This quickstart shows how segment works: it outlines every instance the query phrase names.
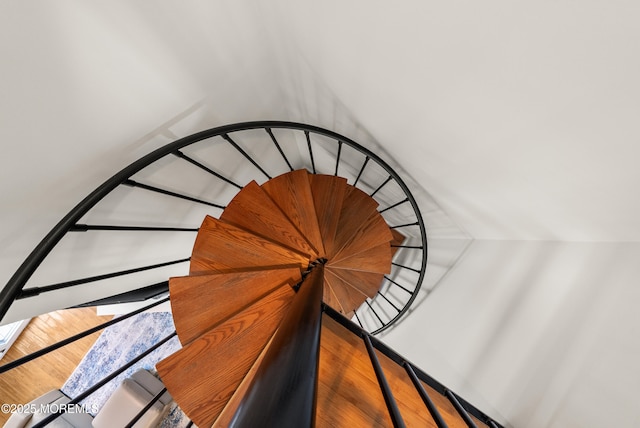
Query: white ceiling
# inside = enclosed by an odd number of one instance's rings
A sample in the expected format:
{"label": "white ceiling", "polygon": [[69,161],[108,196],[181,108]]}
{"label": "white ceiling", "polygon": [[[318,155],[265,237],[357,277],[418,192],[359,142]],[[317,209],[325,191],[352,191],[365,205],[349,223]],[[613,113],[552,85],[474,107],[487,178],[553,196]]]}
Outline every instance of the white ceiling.
{"label": "white ceiling", "polygon": [[[11,1],[0,3],[0,137],[4,155],[0,157],[1,233],[0,279],[4,282],[39,239],[79,200],[118,169],[161,143],[143,138],[154,128],[199,102],[204,102],[212,113],[206,126],[251,119],[299,119],[347,133],[363,127],[423,186],[467,234],[478,240],[621,242],[640,242],[640,200],[634,191],[640,176],[636,163],[640,155],[640,2],[629,1],[447,2],[324,1],[320,2],[280,0],[183,4],[167,1],[120,2],[68,1],[55,2]],[[477,395],[516,426],[524,425],[533,408],[559,412],[543,401],[545,383],[519,396],[521,407],[509,402],[510,383],[495,392],[489,382],[469,375],[482,343],[454,349],[470,358],[447,361],[448,367],[465,379],[473,379]],[[560,419],[535,419],[543,426],[598,426],[595,409],[570,403]],[[449,302],[445,289],[463,293],[462,282],[474,278],[482,250],[478,250],[438,289],[440,302]],[[596,384],[587,381],[595,363],[590,362],[570,376],[581,381],[563,384],[557,390],[587,397]],[[609,340],[623,352],[637,353],[634,336]],[[634,371],[621,393],[636,397],[640,382]],[[539,299],[559,300],[552,286],[531,302],[519,303],[530,310]],[[573,272],[584,271],[579,252],[568,245]],[[490,249],[509,265],[509,251],[516,243]],[[490,301],[492,311],[507,311],[514,300]],[[599,319],[616,312],[616,299],[609,296],[606,312]],[[633,257],[621,257],[626,265],[614,269],[632,273]],[[452,328],[444,324],[431,338],[436,342]],[[480,336],[501,332],[500,326],[492,322]],[[636,288],[628,278],[618,282],[625,292]],[[528,330],[515,327],[506,336],[526,336]],[[562,354],[562,344],[559,340],[547,354]],[[578,298],[564,303],[568,307],[584,300],[577,285]],[[506,282],[526,279],[528,274],[520,272]],[[628,362],[617,367],[616,376],[628,369]],[[542,276],[558,278],[556,267]],[[470,317],[469,312],[452,310],[458,317]],[[519,342],[515,340],[503,343],[505,351]],[[559,275],[564,285],[576,280]],[[482,362],[492,368],[501,359]],[[618,292],[619,299],[638,295]],[[511,374],[522,366],[504,367]],[[599,332],[616,327],[605,323]],[[632,319],[633,333],[640,320]],[[611,374],[605,370],[597,382]],[[542,364],[540,370],[555,373]]]}

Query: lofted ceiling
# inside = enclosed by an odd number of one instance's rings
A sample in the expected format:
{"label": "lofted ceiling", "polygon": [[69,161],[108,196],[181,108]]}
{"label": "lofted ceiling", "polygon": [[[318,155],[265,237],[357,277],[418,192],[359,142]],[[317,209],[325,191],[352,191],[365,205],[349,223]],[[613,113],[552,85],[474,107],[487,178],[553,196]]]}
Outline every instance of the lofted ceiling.
{"label": "lofted ceiling", "polygon": [[[147,137],[152,129],[196,105],[206,106],[207,114],[192,124],[193,129],[251,119],[292,119],[327,127],[349,135],[366,132],[441,206],[463,234],[439,234],[438,239],[456,241],[473,239],[455,265],[432,294],[386,339],[433,375],[465,391],[476,404],[513,426],[633,426],[640,423],[633,404],[640,382],[636,363],[640,353],[636,256],[640,256],[640,199],[637,195],[640,151],[640,3],[620,0],[510,2],[501,0],[391,3],[379,1],[323,2],[281,0],[179,4],[174,2],[12,1],[0,3],[0,59],[1,63],[0,136],[4,153],[0,160],[1,236],[0,280],[5,281],[35,244],[73,205],[115,171],[165,141]],[[608,409],[614,420],[602,420]]]}

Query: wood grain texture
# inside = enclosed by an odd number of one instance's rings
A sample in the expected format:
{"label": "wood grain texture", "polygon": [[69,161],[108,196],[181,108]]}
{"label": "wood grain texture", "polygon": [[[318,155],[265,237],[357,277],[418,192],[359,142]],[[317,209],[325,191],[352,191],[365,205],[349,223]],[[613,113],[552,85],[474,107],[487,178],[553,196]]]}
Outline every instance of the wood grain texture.
{"label": "wood grain texture", "polygon": [[[331,246],[326,246],[327,258],[331,259],[335,257],[343,247],[356,238],[355,236],[360,230],[360,235],[367,232],[362,231],[365,222],[371,217],[375,215],[380,216],[376,210],[378,203],[368,195],[359,189],[349,185],[345,197],[339,216],[335,239]],[[386,242],[390,241],[390,234],[388,234],[389,238]]]}
{"label": "wood grain texture", "polygon": [[[368,355],[361,339],[347,330],[325,314],[321,336],[320,371],[316,419],[316,425],[321,428],[346,427],[392,427],[391,421]],[[433,428],[437,427],[403,368],[376,350],[379,360],[405,423],[407,427],[424,428]],[[450,428],[464,428],[467,426],[457,414],[447,398],[425,385],[427,392]],[[486,426],[474,418],[479,427]]]}
{"label": "wood grain texture", "polygon": [[[374,211],[366,220],[361,220],[350,239],[340,250],[331,257],[331,260],[336,261],[346,258],[386,243],[388,246],[392,239],[392,235],[387,224],[381,215]],[[343,226],[339,224],[339,231]]]}
{"label": "wood grain texture", "polygon": [[383,397],[365,349],[362,340],[349,332],[332,319],[324,315],[321,336],[321,346],[319,362],[319,379],[317,395],[316,426],[326,428],[343,427],[347,428],[360,427],[392,427],[391,421],[388,415]]}
{"label": "wood grain texture", "polygon": [[194,274],[201,273],[210,273],[230,271],[251,267],[273,267],[283,265],[297,264],[304,270],[308,264],[308,257],[281,246],[245,230],[211,217],[207,215],[197,235],[191,259],[190,273]]}
{"label": "wood grain texture", "polygon": [[[425,425],[416,425],[419,426],[432,426],[425,424],[430,423],[436,426],[427,409],[410,380],[404,368],[398,365],[376,349],[376,353],[387,378],[390,387],[402,414],[415,414],[419,420],[424,421]],[[423,386],[444,420],[450,428],[466,428],[467,426],[463,419],[459,416],[455,409],[448,399],[429,386],[422,382]],[[485,425],[478,420],[474,418],[477,425],[480,427]]]}
{"label": "wood grain texture", "polygon": [[[405,240],[406,239],[404,235],[396,229],[390,229],[392,236],[391,245],[402,245],[402,244]],[[392,256],[392,258],[399,249],[399,248],[391,246]]]}
{"label": "wood grain texture", "polygon": [[346,179],[339,177],[319,174],[311,175],[310,173],[309,177],[319,229],[321,234],[326,256],[329,248],[333,248],[339,219],[345,194],[348,187]]}
{"label": "wood grain texture", "polygon": [[384,273],[367,272],[333,267],[327,267],[326,270],[331,272],[370,298],[374,298],[379,290],[384,278]]}
{"label": "wood grain texture", "polygon": [[314,260],[318,257],[318,252],[315,250],[270,197],[255,181],[251,181],[231,200],[221,215],[220,220],[252,232],[259,236],[301,253]]}
{"label": "wood grain texture", "polygon": [[301,272],[299,268],[292,269],[288,268],[221,274],[204,275],[170,278],[169,283],[172,310],[175,327],[182,345],[186,345],[204,333],[257,301],[277,288],[285,284],[293,285],[301,280]]}
{"label": "wood grain texture", "polygon": [[326,281],[326,277],[323,285],[323,302],[342,314],[346,313],[330,284]]}
{"label": "wood grain texture", "polygon": [[267,344],[263,349],[251,368],[229,400],[214,423],[212,428],[227,428],[231,423],[233,417],[250,385],[267,351],[273,340],[273,335]]}
{"label": "wood grain texture", "polygon": [[363,304],[367,297],[365,294],[354,288],[348,283],[328,269],[325,269],[325,280],[329,283],[342,307],[344,311],[343,313],[347,318],[351,318],[356,309]]}
{"label": "wood grain texture", "polygon": [[309,173],[304,169],[302,169],[280,175],[266,182],[261,186],[264,190],[291,222],[301,233],[307,240],[315,251],[318,257],[324,257],[325,253],[319,226],[309,179]]}
{"label": "wood grain texture", "polygon": [[[102,332],[95,333],[0,375],[0,404],[25,404],[53,389],[60,389]],[[0,365],[10,362],[112,319],[112,316],[96,316],[95,308],[78,308],[61,310],[38,316],[33,318],[1,361]],[[0,426],[4,425],[11,414],[0,412]]]}
{"label": "wood grain texture", "polygon": [[199,426],[209,426],[214,422],[277,328],[295,294],[291,287],[286,285],[277,289],[255,304],[229,319],[156,365],[157,370],[168,390],[185,413]]}
{"label": "wood grain texture", "polygon": [[327,263],[327,267],[332,267],[370,272],[383,273],[385,274],[390,272],[391,264],[391,253],[389,243],[386,243],[343,259],[336,261],[331,260]]}

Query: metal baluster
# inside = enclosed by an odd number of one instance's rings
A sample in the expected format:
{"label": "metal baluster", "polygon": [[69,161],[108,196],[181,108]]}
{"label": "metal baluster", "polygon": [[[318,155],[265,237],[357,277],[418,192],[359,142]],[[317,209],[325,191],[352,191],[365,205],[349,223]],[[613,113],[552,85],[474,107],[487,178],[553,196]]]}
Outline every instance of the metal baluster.
{"label": "metal baluster", "polygon": [[367,334],[363,335],[363,339],[373,367],[387,407],[394,427],[398,428],[405,427],[405,425],[387,381],[369,337]]}

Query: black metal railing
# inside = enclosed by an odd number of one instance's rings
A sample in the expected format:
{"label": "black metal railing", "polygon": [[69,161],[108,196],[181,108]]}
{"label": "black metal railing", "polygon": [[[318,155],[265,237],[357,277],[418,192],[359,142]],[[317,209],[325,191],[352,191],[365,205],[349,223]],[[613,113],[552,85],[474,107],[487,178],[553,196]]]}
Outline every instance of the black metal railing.
{"label": "black metal railing", "polygon": [[404,368],[407,374],[407,381],[411,382],[416,389],[433,421],[440,428],[446,428],[447,425],[434,402],[424,388],[421,382],[423,382],[440,394],[448,399],[455,409],[461,419],[471,428],[477,428],[472,416],[489,427],[502,427],[502,425],[491,418],[430,376],[415,366],[392,349],[330,307],[323,304],[323,312],[339,323],[349,331],[363,339],[369,357],[387,407],[390,418],[394,427],[405,427],[401,413],[388,384],[383,370],[376,355],[376,349],[396,364]]}
{"label": "black metal railing", "polygon": [[[425,274],[427,255],[427,239],[424,224],[417,204],[406,184],[390,166],[373,152],[344,136],[318,127],[290,122],[262,121],[222,126],[187,136],[154,151],[123,169],[100,186],[68,213],[35,248],[11,278],[0,294],[0,320],[17,299],[28,299],[67,288],[86,286],[99,281],[104,294],[91,300],[109,297],[109,286],[121,278],[145,274],[140,280],[150,284],[166,280],[168,266],[174,276],[184,272],[189,257],[179,257],[169,262],[161,260],[136,266],[115,266],[111,272],[94,272],[48,284],[33,284],[32,278],[47,258],[71,232],[100,233],[190,233],[199,231],[197,225],[180,225],[181,219],[166,219],[159,225],[144,218],[135,218],[123,224],[87,221],[109,195],[124,188],[155,194],[159,198],[172,198],[181,202],[217,210],[213,215],[219,214],[239,189],[251,179],[266,179],[294,169],[306,168],[313,173],[340,175],[378,201],[381,214],[392,228],[400,229],[407,238],[406,243],[394,247],[396,251],[391,273],[385,276],[379,293],[356,310],[354,318],[364,329],[375,334],[386,329],[404,315],[417,296]],[[158,183],[157,177],[173,159],[206,174],[216,185],[218,200],[175,188],[180,183]],[[232,162],[216,154],[225,150],[225,144],[236,155]],[[128,287],[133,295],[146,284]],[[136,210],[119,205],[113,208],[127,212]],[[186,245],[182,251],[185,256],[192,249]],[[119,290],[118,295],[126,302],[126,294]],[[86,301],[76,301],[73,305],[82,305]],[[243,162],[247,166],[238,165],[229,165]],[[39,278],[48,277],[44,271]],[[227,151],[226,156],[235,156]],[[128,258],[121,263],[130,263]]]}
{"label": "black metal railing", "polygon": [[[476,428],[473,418],[490,427],[503,428],[500,424],[422,371],[396,352],[332,308],[321,302],[324,258],[311,263],[300,282],[293,287],[298,291],[290,310],[285,317],[243,400],[231,421],[231,426],[256,426],[266,421],[273,422],[273,426],[314,426],[321,333],[321,317],[323,313],[335,320],[349,332],[362,338],[386,404],[390,419],[394,427],[405,427],[403,417],[390,388],[376,352],[380,352],[392,362],[404,368],[407,374],[406,382],[412,383],[425,405],[426,410],[438,428],[447,428],[447,424],[422,384],[428,385],[437,393],[447,398],[462,420],[471,428]],[[69,403],[40,421],[34,427],[44,427],[53,422],[74,405],[78,405],[128,369],[177,336],[175,330],[158,341],[71,399]],[[0,366],[0,375],[81,339],[93,333],[122,322],[169,300],[165,298],[75,335],[27,356]],[[133,426],[159,399],[166,391],[165,387],[150,400],[131,420],[126,426]],[[194,425],[189,421],[187,426]]]}

